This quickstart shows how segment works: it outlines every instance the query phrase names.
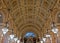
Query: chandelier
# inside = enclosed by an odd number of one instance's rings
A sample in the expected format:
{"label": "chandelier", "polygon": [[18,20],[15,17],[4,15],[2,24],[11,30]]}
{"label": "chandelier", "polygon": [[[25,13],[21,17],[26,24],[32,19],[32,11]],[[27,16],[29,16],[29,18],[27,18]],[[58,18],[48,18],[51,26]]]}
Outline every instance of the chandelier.
{"label": "chandelier", "polygon": [[18,39],[18,37],[14,37],[14,40],[17,41]]}
{"label": "chandelier", "polygon": [[43,31],[43,35],[42,39],[45,43],[46,39],[46,38],[44,33]]}
{"label": "chandelier", "polygon": [[6,26],[3,28],[2,29],[3,35],[5,35],[8,31],[8,22],[6,22]]}
{"label": "chandelier", "polygon": [[10,39],[13,39],[14,37],[14,33],[12,28],[12,33],[10,35]]}
{"label": "chandelier", "polygon": [[46,41],[46,37],[44,37],[42,38],[44,42]]}
{"label": "chandelier", "polygon": [[53,21],[51,28],[52,26],[52,32],[56,34],[58,33],[58,30],[55,23]]}
{"label": "chandelier", "polygon": [[16,42],[18,39],[17,34],[17,30],[16,32],[16,36],[15,34],[14,41]]}
{"label": "chandelier", "polygon": [[47,29],[46,37],[51,37],[50,33],[49,35],[49,30]]}
{"label": "chandelier", "polygon": [[40,40],[40,43],[44,43],[43,40]]}
{"label": "chandelier", "polygon": [[20,40],[18,38],[17,43],[20,43]]}

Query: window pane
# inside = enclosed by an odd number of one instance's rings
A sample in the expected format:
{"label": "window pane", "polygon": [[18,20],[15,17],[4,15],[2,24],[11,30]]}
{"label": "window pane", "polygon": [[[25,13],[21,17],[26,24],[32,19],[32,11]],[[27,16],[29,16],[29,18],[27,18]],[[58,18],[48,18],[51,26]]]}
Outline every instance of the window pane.
{"label": "window pane", "polygon": [[33,32],[29,32],[25,34],[25,37],[28,37],[26,38],[31,37],[35,37],[35,34]]}

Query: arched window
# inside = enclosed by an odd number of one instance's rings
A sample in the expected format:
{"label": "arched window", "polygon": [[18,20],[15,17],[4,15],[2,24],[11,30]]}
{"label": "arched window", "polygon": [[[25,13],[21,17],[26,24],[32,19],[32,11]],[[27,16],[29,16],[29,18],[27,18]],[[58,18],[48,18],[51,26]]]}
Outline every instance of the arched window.
{"label": "arched window", "polygon": [[36,35],[32,32],[27,32],[24,37],[28,38],[29,37],[35,37]]}

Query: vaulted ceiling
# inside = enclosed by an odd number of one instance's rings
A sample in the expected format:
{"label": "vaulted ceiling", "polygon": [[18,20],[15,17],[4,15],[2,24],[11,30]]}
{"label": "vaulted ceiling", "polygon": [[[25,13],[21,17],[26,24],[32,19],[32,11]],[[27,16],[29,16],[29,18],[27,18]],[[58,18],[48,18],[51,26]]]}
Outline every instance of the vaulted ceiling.
{"label": "vaulted ceiling", "polygon": [[[20,33],[24,33],[24,34],[29,31],[35,32],[36,34],[40,34],[39,31],[40,33],[41,29],[45,27],[48,21],[49,25],[46,26],[49,26],[50,25],[51,17],[52,16],[54,16],[55,13],[53,12],[57,12],[54,10],[58,10],[58,7],[60,10],[59,6],[60,8],[60,0],[0,0],[0,10],[3,9],[1,10],[6,9],[12,18],[13,21],[15,26],[16,26]],[[54,20],[54,17],[52,17],[53,18]]]}

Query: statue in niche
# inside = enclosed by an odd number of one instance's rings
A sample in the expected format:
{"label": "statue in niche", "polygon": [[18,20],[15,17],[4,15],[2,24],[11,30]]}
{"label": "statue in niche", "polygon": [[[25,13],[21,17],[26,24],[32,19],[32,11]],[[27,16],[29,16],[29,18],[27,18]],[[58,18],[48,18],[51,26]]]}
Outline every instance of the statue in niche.
{"label": "statue in niche", "polygon": [[29,37],[26,42],[27,43],[33,43],[33,38],[31,37]]}

